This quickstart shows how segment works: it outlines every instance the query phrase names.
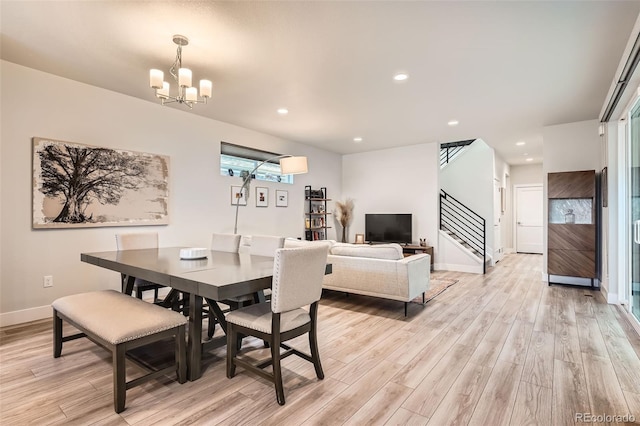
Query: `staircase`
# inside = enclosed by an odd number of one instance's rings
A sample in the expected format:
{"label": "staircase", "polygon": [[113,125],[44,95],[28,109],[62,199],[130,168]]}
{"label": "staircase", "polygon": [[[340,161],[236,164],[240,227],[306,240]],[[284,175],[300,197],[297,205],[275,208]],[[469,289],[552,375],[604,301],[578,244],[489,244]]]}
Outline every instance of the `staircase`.
{"label": "staircase", "polygon": [[471,140],[467,140],[454,142],[445,143],[440,145],[441,150],[440,153],[440,167],[441,169],[463,152],[467,146],[474,142],[475,138]]}
{"label": "staircase", "polygon": [[447,234],[481,261],[483,266],[483,274],[486,273],[488,259],[486,253],[486,223],[485,219],[443,190],[440,190],[440,230]]}

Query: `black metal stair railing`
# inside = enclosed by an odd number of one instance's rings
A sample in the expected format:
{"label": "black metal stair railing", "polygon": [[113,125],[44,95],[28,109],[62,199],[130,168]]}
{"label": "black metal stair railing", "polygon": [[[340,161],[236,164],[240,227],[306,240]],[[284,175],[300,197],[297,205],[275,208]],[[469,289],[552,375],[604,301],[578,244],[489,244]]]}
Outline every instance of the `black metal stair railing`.
{"label": "black metal stair railing", "polygon": [[442,190],[440,192],[440,229],[446,232],[449,232],[461,240],[463,244],[474,252],[478,256],[482,259],[483,269],[483,273],[486,273],[486,222],[484,218],[456,199],[446,192]]}
{"label": "black metal stair railing", "polygon": [[440,166],[441,168],[456,156],[460,152],[467,146],[474,142],[473,138],[472,140],[468,140],[453,142],[445,143],[440,145],[441,150],[440,153]]}

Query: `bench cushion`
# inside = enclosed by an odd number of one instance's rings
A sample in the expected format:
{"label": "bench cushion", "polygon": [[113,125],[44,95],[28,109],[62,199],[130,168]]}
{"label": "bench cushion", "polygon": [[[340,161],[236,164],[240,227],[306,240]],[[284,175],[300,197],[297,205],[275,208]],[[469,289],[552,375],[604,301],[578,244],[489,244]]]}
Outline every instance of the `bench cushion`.
{"label": "bench cushion", "polygon": [[63,297],[56,300],[52,303],[52,307],[78,325],[114,345],[133,340],[187,324],[187,319],[181,314],[112,290],[106,290],[77,294]]}

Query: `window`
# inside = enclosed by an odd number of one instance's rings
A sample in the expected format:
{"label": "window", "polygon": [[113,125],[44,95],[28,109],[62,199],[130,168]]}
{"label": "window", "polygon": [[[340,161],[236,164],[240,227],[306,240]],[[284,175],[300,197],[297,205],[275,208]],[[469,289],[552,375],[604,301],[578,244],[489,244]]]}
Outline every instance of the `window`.
{"label": "window", "polygon": [[[279,154],[255,149],[225,142],[221,142],[220,161],[220,174],[224,176],[235,176],[239,177],[243,171],[247,172],[251,171],[262,162],[271,158],[276,157],[281,154]],[[263,164],[258,170],[254,172],[254,179],[258,180],[293,184],[293,175],[282,175],[278,158]]]}

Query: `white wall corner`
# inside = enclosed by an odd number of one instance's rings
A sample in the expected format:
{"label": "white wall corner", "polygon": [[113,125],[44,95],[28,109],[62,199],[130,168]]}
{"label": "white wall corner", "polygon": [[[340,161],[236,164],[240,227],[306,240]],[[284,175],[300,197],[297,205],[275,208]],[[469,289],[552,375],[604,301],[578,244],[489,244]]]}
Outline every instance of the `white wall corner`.
{"label": "white wall corner", "polygon": [[516,252],[515,248],[509,247],[511,248],[505,248],[504,251],[505,254],[516,254]]}
{"label": "white wall corner", "polygon": [[48,318],[52,318],[52,309],[50,305],[47,305],[38,307],[15,311],[8,312],[0,314],[0,327],[15,325]]}

